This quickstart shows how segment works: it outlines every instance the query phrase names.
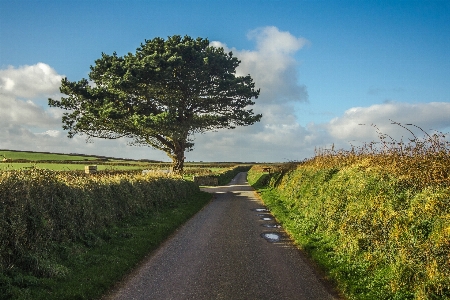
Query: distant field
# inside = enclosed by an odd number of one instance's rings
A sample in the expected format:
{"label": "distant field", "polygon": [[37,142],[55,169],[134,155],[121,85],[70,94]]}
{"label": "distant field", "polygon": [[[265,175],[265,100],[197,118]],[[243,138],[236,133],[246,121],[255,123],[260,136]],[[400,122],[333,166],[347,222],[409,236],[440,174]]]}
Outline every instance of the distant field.
{"label": "distant field", "polygon": [[[0,171],[27,169],[33,168],[54,170],[57,171],[69,171],[84,170],[86,165],[97,165],[99,171],[108,170],[117,170],[122,171],[152,169],[167,170],[171,169],[171,164],[167,163],[150,160],[137,160],[78,154],[67,154],[23,151],[5,150],[0,150]],[[239,163],[229,163],[185,162],[185,175],[190,176],[195,174],[218,173]]]}
{"label": "distant field", "polygon": [[[58,171],[67,171],[84,170],[85,166],[90,164],[82,164],[60,163],[0,163],[0,170],[14,170],[27,169],[35,167],[39,169],[46,169]],[[125,165],[103,164],[105,165],[100,164],[96,164],[99,171],[108,170],[137,170],[147,168],[143,165],[136,164],[134,165]]]}
{"label": "distant field", "polygon": [[43,160],[50,161],[76,161],[93,160],[97,160],[100,158],[93,156],[72,155],[66,154],[43,153],[37,152],[16,151],[6,150],[0,150],[0,160],[5,158],[9,160],[14,160],[23,159],[33,161],[38,161]]}
{"label": "distant field", "polygon": [[93,164],[98,166],[98,170],[136,170],[148,168],[151,163],[142,161],[132,160],[127,160],[115,158],[108,158],[100,156],[96,156],[79,154],[66,154],[39,152],[4,150],[0,150],[0,170],[14,170],[34,168],[45,169],[60,171],[65,171],[84,170],[85,165]]}

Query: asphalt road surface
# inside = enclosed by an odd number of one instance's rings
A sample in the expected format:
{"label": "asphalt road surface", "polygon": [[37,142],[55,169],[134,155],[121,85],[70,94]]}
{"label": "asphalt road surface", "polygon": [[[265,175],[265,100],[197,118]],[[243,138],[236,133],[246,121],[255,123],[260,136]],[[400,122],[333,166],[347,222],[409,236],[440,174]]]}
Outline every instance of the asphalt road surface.
{"label": "asphalt road surface", "polygon": [[321,278],[302,253],[294,247],[282,228],[280,228],[246,181],[246,173],[240,173],[228,186],[205,188],[208,192],[214,193],[214,200],[183,226],[107,297],[107,299],[260,299],[338,299],[326,281]]}

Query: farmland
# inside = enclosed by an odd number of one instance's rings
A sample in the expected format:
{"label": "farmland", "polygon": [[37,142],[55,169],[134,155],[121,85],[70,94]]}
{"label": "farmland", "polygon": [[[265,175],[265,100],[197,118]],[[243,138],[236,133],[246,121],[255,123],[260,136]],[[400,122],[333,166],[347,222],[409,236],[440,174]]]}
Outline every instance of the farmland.
{"label": "farmland", "polygon": [[18,161],[22,160],[31,161],[81,161],[97,160],[101,157],[83,155],[71,154],[73,155],[68,154],[64,154],[44,152],[19,151],[10,150],[0,150],[0,155],[3,159],[11,161]]}
{"label": "farmland", "polygon": [[0,170],[23,170],[32,168],[53,170],[58,171],[83,171],[85,165],[97,165],[99,170],[141,170],[150,166],[156,162],[148,161],[130,160],[111,158],[100,156],[94,156],[75,154],[66,154],[39,152],[20,151],[0,150]]}
{"label": "farmland", "polygon": [[[42,152],[19,151],[5,150],[0,150],[0,171],[38,169],[42,169],[60,171],[84,171],[86,165],[96,165],[99,171],[141,171],[146,169],[153,170],[169,170],[172,164],[163,162],[151,160],[136,160],[98,156],[75,154],[65,154]],[[186,163],[185,174],[190,175],[212,173],[219,173],[234,166],[239,163],[197,163]]]}

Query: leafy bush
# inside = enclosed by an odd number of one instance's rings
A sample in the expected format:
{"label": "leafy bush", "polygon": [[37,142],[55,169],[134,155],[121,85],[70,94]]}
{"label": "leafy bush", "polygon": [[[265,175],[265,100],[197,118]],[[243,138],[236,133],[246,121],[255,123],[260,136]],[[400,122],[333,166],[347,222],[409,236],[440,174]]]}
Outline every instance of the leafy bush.
{"label": "leafy bush", "polygon": [[10,273],[17,269],[36,275],[50,277],[63,276],[67,270],[58,265],[52,264],[49,255],[55,245],[78,240],[94,243],[89,233],[100,231],[129,216],[144,215],[164,207],[170,207],[198,192],[198,187],[193,183],[177,178],[147,176],[131,174],[112,174],[82,175],[77,173],[46,171],[48,170],[33,170],[29,171],[12,171],[0,173],[0,274]]}

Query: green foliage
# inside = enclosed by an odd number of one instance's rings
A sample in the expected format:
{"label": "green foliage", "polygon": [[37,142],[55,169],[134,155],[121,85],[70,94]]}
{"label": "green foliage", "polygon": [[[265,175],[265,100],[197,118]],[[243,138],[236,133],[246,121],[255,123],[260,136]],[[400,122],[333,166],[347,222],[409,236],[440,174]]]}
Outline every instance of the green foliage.
{"label": "green foliage", "polygon": [[[299,245],[306,250],[328,270],[330,277],[337,281],[340,289],[351,299],[450,299],[450,266],[448,262],[450,255],[450,188],[446,185],[437,185],[430,181],[430,186],[417,185],[415,181],[408,180],[391,173],[392,169],[374,164],[380,160],[369,160],[363,155],[350,164],[341,167],[331,164],[319,168],[314,164],[305,163],[286,171],[279,169],[277,173],[268,175],[255,168],[249,172],[249,182],[258,188],[264,200],[277,218],[291,234]],[[261,183],[266,183],[263,189]]]}
{"label": "green foliage", "polygon": [[183,171],[184,153],[193,148],[192,134],[223,128],[232,128],[249,125],[259,121],[262,116],[245,107],[255,104],[251,99],[259,97],[259,90],[255,90],[251,76],[236,76],[236,70],[240,61],[230,53],[225,53],[224,49],[211,46],[207,39],[176,36],[172,36],[165,40],[161,38],[146,41],[137,49],[135,54],[130,53],[122,57],[104,54],[96,61],[89,75],[90,83],[86,78],[74,83],[64,77],[60,91],[68,96],[58,100],[49,99],[49,105],[67,110],[62,119],[64,129],[69,130],[69,138],[79,133],[94,137],[113,139],[123,137],[131,138],[135,144],[142,144],[164,151],[174,161],[174,172]]}
{"label": "green foliage", "polygon": [[130,272],[140,261],[159,246],[177,228],[205,205],[211,198],[211,194],[198,192],[181,201],[176,202],[173,207],[166,207],[141,216],[132,216],[101,230],[87,232],[78,241],[67,243],[52,243],[50,258],[55,270],[62,269],[65,273],[49,278],[33,275],[29,275],[25,272],[16,272],[7,276],[0,273],[0,299],[98,299],[126,274]]}
{"label": "green foliage", "polygon": [[99,241],[91,233],[107,228],[127,217],[143,215],[166,208],[171,208],[199,191],[194,183],[175,178],[146,176],[127,174],[115,174],[81,175],[74,173],[63,173],[37,169],[29,171],[13,171],[0,173],[0,274],[12,274],[17,271],[43,277],[65,276],[67,270],[49,259],[54,244],[82,241],[86,246],[95,245]]}

